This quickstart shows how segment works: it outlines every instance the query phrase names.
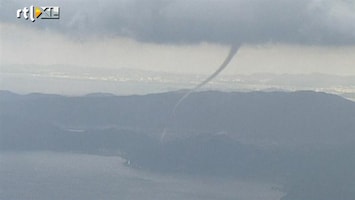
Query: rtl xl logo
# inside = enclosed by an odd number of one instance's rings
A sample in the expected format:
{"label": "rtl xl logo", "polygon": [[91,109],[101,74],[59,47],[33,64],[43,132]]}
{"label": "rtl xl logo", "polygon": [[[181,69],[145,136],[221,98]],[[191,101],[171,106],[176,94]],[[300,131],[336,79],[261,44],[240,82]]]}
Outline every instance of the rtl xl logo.
{"label": "rtl xl logo", "polygon": [[30,19],[33,23],[36,19],[59,19],[60,17],[60,8],[57,6],[44,6],[39,7],[31,6],[28,8],[29,7],[25,7],[22,9],[18,9],[16,13],[17,18],[21,18],[21,14],[26,20]]}

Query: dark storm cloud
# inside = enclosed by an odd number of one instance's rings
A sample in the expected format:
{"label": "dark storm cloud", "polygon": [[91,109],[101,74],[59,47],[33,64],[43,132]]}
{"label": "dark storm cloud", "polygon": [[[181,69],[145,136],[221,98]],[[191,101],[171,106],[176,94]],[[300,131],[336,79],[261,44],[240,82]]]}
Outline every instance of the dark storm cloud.
{"label": "dark storm cloud", "polygon": [[[81,36],[93,34],[130,37],[140,41],[160,43],[183,43],[210,42],[226,44],[241,43],[255,43],[274,42],[304,44],[337,45],[344,45],[355,44],[355,8],[354,1],[346,0],[229,0],[151,0],[85,1],[57,1],[52,3],[62,6],[62,18],[58,29],[68,34]],[[55,28],[52,22],[50,23],[37,25]]]}

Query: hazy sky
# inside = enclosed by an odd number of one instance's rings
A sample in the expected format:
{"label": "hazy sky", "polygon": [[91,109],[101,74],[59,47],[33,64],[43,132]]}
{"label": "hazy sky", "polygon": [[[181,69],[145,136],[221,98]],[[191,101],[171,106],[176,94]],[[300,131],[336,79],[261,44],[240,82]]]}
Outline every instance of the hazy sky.
{"label": "hazy sky", "polygon": [[[348,75],[355,75],[355,1],[351,0],[188,0],[79,0],[75,1],[65,0],[51,0],[50,2],[21,0],[0,0],[0,7],[3,12],[0,13],[1,47],[1,65],[27,64],[36,65],[74,65],[101,68],[134,68],[189,73],[209,73],[214,71],[223,60],[228,52],[228,48],[233,44],[242,43],[242,47],[230,65],[223,73],[228,74],[246,74],[258,72],[285,73],[308,73],[315,72]],[[61,7],[61,20],[38,20],[34,22],[16,18],[16,10],[31,5],[43,6],[48,4]]]}

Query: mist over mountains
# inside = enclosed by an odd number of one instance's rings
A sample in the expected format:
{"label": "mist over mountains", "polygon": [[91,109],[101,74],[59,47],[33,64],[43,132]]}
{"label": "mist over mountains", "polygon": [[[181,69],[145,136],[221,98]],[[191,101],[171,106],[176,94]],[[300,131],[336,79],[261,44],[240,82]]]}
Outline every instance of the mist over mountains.
{"label": "mist over mountains", "polygon": [[[281,144],[333,144],[353,141],[355,114],[355,108],[354,103],[340,97],[333,95],[308,91],[292,92],[254,92],[240,93],[236,92],[228,93],[214,91],[195,93],[180,105],[173,117],[172,109],[176,102],[184,93],[182,92],[174,92],[148,95],[118,96],[102,93],[91,94],[79,97],[68,97],[56,95],[33,94],[25,95],[18,95],[7,92],[1,92],[1,115],[4,119],[11,118],[18,120],[22,123],[29,123],[53,127],[61,131],[68,132],[78,129],[84,132],[94,129],[103,130],[107,129],[128,130],[142,133],[155,137],[160,137],[162,130],[165,129],[169,132],[167,137],[182,137],[186,135],[203,133],[229,135],[247,143],[258,143],[269,140],[271,142]],[[20,128],[7,123],[3,125]]]}
{"label": "mist over mountains", "polygon": [[[160,71],[150,71],[138,69],[124,68],[117,69],[113,67],[111,68],[102,68],[98,69],[79,66],[73,66],[67,67],[60,65],[47,66],[17,65],[5,65],[0,68],[0,73],[2,77],[2,83],[0,86],[0,90],[9,90],[21,93],[27,93],[24,91],[35,91],[43,93],[52,93],[54,92],[66,95],[81,94],[91,93],[97,91],[122,95],[162,93],[183,88],[191,88],[203,81],[209,75],[205,74],[183,74]],[[210,90],[235,91],[289,91],[308,90],[317,91],[335,94],[354,100],[355,98],[355,76],[349,76],[317,73],[307,74],[285,74],[258,73],[246,75],[226,75],[222,74],[210,82],[206,87]]]}
{"label": "mist over mountains", "polygon": [[[254,179],[271,181],[283,185],[282,189],[286,194],[282,200],[311,199],[309,200],[353,199],[355,189],[354,178],[355,158],[353,154],[355,141],[355,103],[335,95],[310,91],[288,92],[224,92],[210,91],[194,93],[181,104],[173,116],[171,112],[176,101],[183,95],[183,91],[147,95],[117,96],[105,93],[99,93],[76,97],[39,94],[19,95],[5,91],[0,91],[0,150],[5,151],[34,151],[45,150],[119,156],[125,158],[129,167],[163,173],[174,173]],[[165,135],[162,139],[162,134],[165,129]]]}

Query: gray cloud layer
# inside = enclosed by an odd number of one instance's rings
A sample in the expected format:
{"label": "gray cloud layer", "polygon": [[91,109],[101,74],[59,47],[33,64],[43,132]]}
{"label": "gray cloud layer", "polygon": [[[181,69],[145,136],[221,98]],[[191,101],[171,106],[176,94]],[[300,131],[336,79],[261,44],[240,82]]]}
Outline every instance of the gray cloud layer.
{"label": "gray cloud layer", "polygon": [[[355,1],[351,0],[148,0],[131,0],[103,1],[95,0],[89,1],[81,0],[77,1],[63,0],[56,0],[50,3],[62,7],[62,16],[60,22],[35,22],[37,26],[60,30],[64,33],[75,36],[96,35],[124,36],[133,38],[140,41],[159,43],[182,43],[211,42],[224,44],[245,43],[256,43],[273,42],[303,44],[330,45],[355,45]],[[14,16],[16,6],[29,6],[23,2],[0,0],[3,10],[10,10],[5,7],[12,8],[13,12],[10,16],[2,14],[1,20],[16,23],[31,23],[29,22],[20,22]],[[38,5],[39,1],[31,3]]]}

